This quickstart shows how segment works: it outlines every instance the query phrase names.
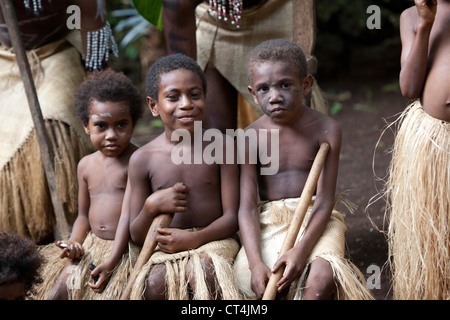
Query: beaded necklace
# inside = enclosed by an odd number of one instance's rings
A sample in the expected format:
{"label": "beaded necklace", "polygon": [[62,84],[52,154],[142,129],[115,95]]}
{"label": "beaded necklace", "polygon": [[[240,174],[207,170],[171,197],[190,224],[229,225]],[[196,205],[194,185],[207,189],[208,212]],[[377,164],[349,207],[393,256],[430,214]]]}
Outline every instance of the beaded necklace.
{"label": "beaded necklace", "polygon": [[[86,29],[86,54],[82,57],[85,64],[85,70],[93,71],[102,69],[102,64],[109,60],[110,50],[118,58],[118,47],[115,41],[109,22],[106,21],[105,26],[97,30],[91,31]],[[28,13],[33,14],[38,17],[43,11],[42,0],[23,0],[24,5]],[[96,4],[100,9],[96,16],[98,16],[102,10],[101,1]],[[47,0],[49,4],[53,0]]]}
{"label": "beaded necklace", "polygon": [[243,0],[209,0],[209,7],[208,12],[213,16],[217,16],[217,19],[220,20],[226,21],[230,20],[231,24],[232,24],[239,28],[239,22],[241,18],[241,14],[243,6]]}

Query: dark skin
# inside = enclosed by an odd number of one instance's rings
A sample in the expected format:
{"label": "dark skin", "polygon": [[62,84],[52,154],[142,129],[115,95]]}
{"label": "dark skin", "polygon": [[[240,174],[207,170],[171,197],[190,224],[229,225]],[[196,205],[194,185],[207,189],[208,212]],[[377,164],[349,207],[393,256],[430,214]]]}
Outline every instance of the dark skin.
{"label": "dark skin", "polygon": [[[128,185],[129,194],[130,230],[132,240],[138,244],[142,244],[153,220],[157,215],[165,213],[173,214],[173,220],[169,228],[162,228],[158,230],[157,242],[160,249],[168,254],[197,248],[212,241],[231,237],[237,230],[238,192],[238,175],[236,162],[229,164],[176,164],[172,161],[171,152],[178,141],[171,141],[172,133],[178,129],[185,129],[192,137],[194,133],[194,121],[201,121],[204,116],[204,95],[200,77],[192,72],[184,69],[179,69],[161,75],[161,79],[157,100],[147,96],[149,108],[154,116],[160,116],[164,124],[165,132],[155,139],[138,150],[131,158]],[[164,299],[164,266],[156,266],[150,271],[147,288],[145,294],[145,299]],[[207,281],[210,288],[215,285],[211,274]],[[187,231],[188,228],[204,228],[197,231]],[[202,143],[202,151],[208,144]],[[195,279],[191,276],[191,286]],[[195,150],[193,145],[191,151]]]}
{"label": "dark skin", "polygon": [[[43,10],[38,18],[32,13],[28,13],[24,5],[23,1],[12,1],[14,5],[23,43],[26,50],[34,49],[60,39],[67,35],[70,31],[67,27],[66,23],[69,16],[66,12],[69,5],[78,5],[82,13],[80,16],[81,32],[84,45],[86,41],[86,31],[98,29],[104,26],[106,21],[106,14],[98,14],[97,2],[90,0],[61,0],[49,2],[45,0],[42,1]],[[11,44],[3,16],[0,8],[0,41],[10,47]]]}
{"label": "dark skin", "polygon": [[[279,152],[279,171],[272,175],[259,175],[260,165],[247,164],[241,165],[241,191],[239,215],[239,223],[243,245],[246,251],[252,275],[251,279],[252,287],[258,298],[262,297],[271,272],[276,272],[281,266],[286,265],[285,273],[277,284],[280,293],[287,289],[291,283],[299,277],[305,268],[307,258],[329,221],[334,202],[342,134],[340,129],[334,120],[305,106],[302,101],[304,96],[310,94],[311,76],[300,78],[298,73],[284,61],[265,61],[258,65],[251,75],[251,84],[248,89],[265,114],[246,129],[255,129],[279,130],[279,148],[275,145],[268,147]],[[316,200],[304,235],[300,241],[277,261],[272,270],[263,262],[261,254],[261,234],[258,207],[258,189],[261,200],[275,200],[300,196],[319,146],[325,141],[331,146],[316,188]],[[317,258],[312,262],[304,293],[304,299],[330,299],[334,297],[335,291],[333,272],[329,263],[321,258]]]}
{"label": "dark skin", "polygon": [[420,98],[424,110],[432,117],[450,122],[450,67],[448,61],[450,61],[450,1],[434,0],[429,1],[423,0],[416,0],[415,5],[402,13],[400,21],[400,31],[402,43],[400,85],[403,95],[411,100]]}
{"label": "dark skin", "polygon": [[[114,240],[114,246],[108,259],[91,272],[91,277],[99,276],[98,282],[88,284],[97,293],[101,293],[109,280],[109,274],[114,268],[121,257],[127,245],[129,237],[127,212],[121,213],[127,180],[129,159],[137,147],[130,143],[134,127],[128,105],[126,101],[112,102],[101,102],[93,100],[90,107],[90,116],[89,123],[85,125],[85,131],[90,135],[93,145],[99,150],[81,159],[78,165],[78,179],[79,189],[78,200],[79,206],[78,215],[73,227],[69,240],[55,243],[62,248],[60,257],[69,259],[66,269],[76,263],[84,254],[82,243],[90,230],[101,239]],[[61,285],[55,288],[56,292],[53,299],[67,299],[67,291],[64,280]],[[68,273],[62,270],[61,275],[67,277]],[[61,244],[67,244],[70,248],[63,248]]]}
{"label": "dark skin", "polygon": [[[196,6],[203,2],[202,0],[163,0],[163,16],[164,34],[168,53],[183,53],[195,60],[197,56],[196,47],[196,33],[195,10]],[[205,74],[208,85],[208,94],[206,97],[206,105],[209,107],[205,109],[204,123],[203,128],[216,128],[220,130],[224,133],[226,129],[237,129],[237,90],[213,67],[206,67]]]}

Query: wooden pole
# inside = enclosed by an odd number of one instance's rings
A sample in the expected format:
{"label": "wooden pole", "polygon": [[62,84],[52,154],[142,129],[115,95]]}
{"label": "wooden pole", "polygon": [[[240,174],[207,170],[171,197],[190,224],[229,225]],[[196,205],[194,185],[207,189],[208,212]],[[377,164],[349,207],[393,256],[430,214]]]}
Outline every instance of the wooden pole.
{"label": "wooden pole", "polygon": [[37,94],[28,60],[19,29],[14,7],[11,0],[1,0],[0,4],[14,51],[16,55],[16,59],[20,70],[33,121],[37,136],[43,163],[47,181],[55,214],[56,222],[55,239],[68,238],[70,229],[62,202],[57,191],[52,151],[50,147],[50,143],[48,139],[42,114],[38,99]]}
{"label": "wooden pole", "polygon": [[160,214],[154,218],[147,234],[142,249],[130,275],[129,279],[125,288],[121,295],[120,300],[129,300],[131,293],[133,287],[138,273],[141,269],[148,261],[157,245],[156,238],[158,228],[165,228],[169,226],[172,220],[173,216],[170,214]]}
{"label": "wooden pole", "polygon": [[[307,179],[296,208],[292,220],[285,238],[278,256],[278,259],[290,249],[294,246],[296,240],[300,229],[317,185],[318,180],[325,162],[330,146],[326,143],[322,143],[316,156]],[[277,282],[282,278],[285,268],[286,267],[281,267],[277,272],[272,274],[267,285],[262,300],[274,300],[277,293]]]}

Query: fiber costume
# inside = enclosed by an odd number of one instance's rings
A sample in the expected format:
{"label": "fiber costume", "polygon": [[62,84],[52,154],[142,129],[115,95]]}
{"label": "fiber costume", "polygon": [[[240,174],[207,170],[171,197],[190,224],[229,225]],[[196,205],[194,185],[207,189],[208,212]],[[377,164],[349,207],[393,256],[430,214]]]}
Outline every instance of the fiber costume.
{"label": "fiber costume", "polygon": [[[157,264],[164,264],[166,268],[166,276],[165,276],[167,287],[166,298],[170,300],[185,300],[191,298],[189,294],[192,290],[193,300],[208,300],[212,299],[210,293],[204,280],[205,276],[203,268],[202,257],[204,255],[210,258],[214,267],[214,271],[216,279],[216,286],[222,299],[228,300],[241,299],[232,267],[232,263],[239,249],[239,246],[236,240],[230,238],[222,240],[214,241],[206,244],[194,250],[184,251],[172,254],[168,254],[161,251],[157,248],[149,260],[140,271],[138,275],[130,297],[131,300],[138,300],[143,299],[143,294],[145,290],[150,269]],[[187,263],[191,264],[196,284],[195,288],[190,288],[188,282]]]}
{"label": "fiber costume", "polygon": [[[68,268],[69,276],[67,283],[66,281],[70,300],[118,300],[126,285],[128,277],[139,254],[139,247],[129,242],[128,249],[124,254],[113,271],[109,282],[102,293],[96,293],[88,286],[88,282],[92,282],[90,275],[91,271],[89,268],[90,262],[97,266],[105,261],[109,256],[113,247],[114,240],[108,240],[102,239],[90,232],[83,243],[84,254],[77,264]],[[61,249],[52,244],[40,248],[47,261],[42,269],[41,274],[44,281],[34,290],[38,293],[32,298],[37,299],[46,299],[53,294],[51,291],[59,276],[68,259],[60,259],[59,256]]]}
{"label": "fiber costume", "polygon": [[[50,143],[50,148],[54,156],[55,175],[58,193],[66,210],[69,224],[73,224],[77,214],[77,163],[84,156],[93,151],[91,143],[74,111],[73,101],[74,95],[85,75],[85,69],[92,71],[100,69],[103,62],[108,60],[110,50],[117,55],[117,47],[108,22],[97,30],[86,30],[86,56],[83,56],[84,66],[81,60],[82,49],[80,31],[74,31],[57,41],[43,45],[35,49],[26,51],[35,84],[40,105]],[[3,121],[0,131],[1,138],[0,143],[0,186],[2,191],[0,195],[0,231],[15,232],[22,236],[30,238],[38,243],[44,243],[51,239],[56,221],[53,211],[50,192],[47,184],[38,142],[27,99],[13,49],[0,42],[0,116]],[[23,5],[28,13],[27,21],[45,21],[49,17],[41,14],[53,5],[50,0],[43,5],[41,1],[23,0]],[[97,15],[107,14],[103,1],[96,1]],[[15,2],[17,8],[21,7],[20,1]],[[29,37],[34,35],[24,34]]]}
{"label": "fiber costume", "polygon": [[[337,299],[343,300],[352,299],[374,299],[365,285],[364,277],[355,265],[344,257],[345,249],[345,239],[347,231],[342,213],[333,210],[329,223],[308,257],[307,264],[303,273],[298,280],[292,283],[286,299],[301,299],[310,263],[319,256],[329,262],[332,268],[337,286]],[[290,222],[300,198],[290,198],[274,201],[261,202],[259,206],[260,215],[262,260],[271,268],[275,263],[289,227]],[[239,284],[239,288],[246,299],[257,299],[251,288],[251,273],[244,247],[242,247],[236,258],[234,268]],[[314,202],[313,198],[299,232],[298,241],[301,237],[308,222]]]}
{"label": "fiber costume", "polygon": [[[196,33],[197,47],[197,62],[203,70],[209,65],[215,67],[236,89],[255,110],[257,114],[262,115],[259,107],[255,104],[251,95],[248,91],[248,80],[246,70],[247,56],[251,50],[265,40],[277,38],[282,38],[292,41],[292,31],[293,25],[291,0],[267,0],[243,10],[239,22],[239,28],[228,21],[219,20],[208,12],[209,7],[208,3],[201,3],[196,9],[197,29]],[[326,113],[326,105],[316,81],[312,87],[311,108]]]}
{"label": "fiber costume", "polygon": [[429,116],[423,109],[420,102],[416,101],[407,107],[394,124],[399,126],[394,145],[391,164],[389,170],[389,178],[386,184],[386,192],[390,217],[388,233],[389,247],[393,277],[393,291],[394,299],[450,299],[450,123]]}
{"label": "fiber costume", "polygon": [[[38,143],[19,69],[12,49],[2,45],[0,49],[0,116],[3,121],[0,131],[0,149],[0,187],[2,191],[0,195],[0,230],[8,232],[14,232],[39,242],[52,234],[55,221],[51,199],[46,180]],[[65,39],[58,41],[27,52],[49,138],[54,157],[56,179],[59,194],[69,214],[69,223],[73,223],[77,212],[77,180],[76,169],[78,161],[89,152],[91,144],[74,112],[73,103],[73,96],[84,77],[85,72],[80,60],[80,53]]]}

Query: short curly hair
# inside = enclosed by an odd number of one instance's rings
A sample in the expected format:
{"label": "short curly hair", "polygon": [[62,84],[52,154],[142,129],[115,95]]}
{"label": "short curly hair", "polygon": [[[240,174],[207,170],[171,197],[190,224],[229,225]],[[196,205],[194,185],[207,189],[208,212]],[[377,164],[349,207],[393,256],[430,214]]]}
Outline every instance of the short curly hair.
{"label": "short curly hair", "polygon": [[97,71],[88,76],[81,84],[75,96],[75,110],[77,115],[85,126],[89,123],[90,107],[93,100],[101,102],[105,102],[109,101],[114,102],[123,101],[127,101],[129,104],[130,113],[134,124],[142,117],[144,110],[143,106],[143,101],[137,88],[127,76],[121,72],[117,72],[111,69],[106,69],[101,71]]}
{"label": "short curly hair", "polygon": [[247,65],[247,74],[249,83],[252,83],[251,77],[256,66],[262,63],[270,61],[282,61],[288,63],[299,75],[300,79],[304,78],[308,75],[306,58],[304,53],[301,48],[292,42],[284,39],[271,39],[261,43],[257,46],[248,54]]}
{"label": "short curly hair", "polygon": [[150,67],[146,77],[146,95],[157,101],[158,101],[158,93],[161,79],[161,75],[176,70],[181,69],[185,69],[192,72],[196,74],[200,77],[204,94],[206,95],[207,86],[205,77],[204,73],[196,61],[189,57],[181,53],[171,54],[172,55],[165,56],[159,59]]}
{"label": "short curly hair", "polygon": [[30,294],[30,290],[34,284],[42,282],[42,280],[39,274],[39,269],[44,262],[44,258],[39,251],[37,245],[31,240],[27,238],[24,238],[14,233],[0,232],[0,285],[7,285],[21,282],[25,282],[25,292],[28,296]]}

